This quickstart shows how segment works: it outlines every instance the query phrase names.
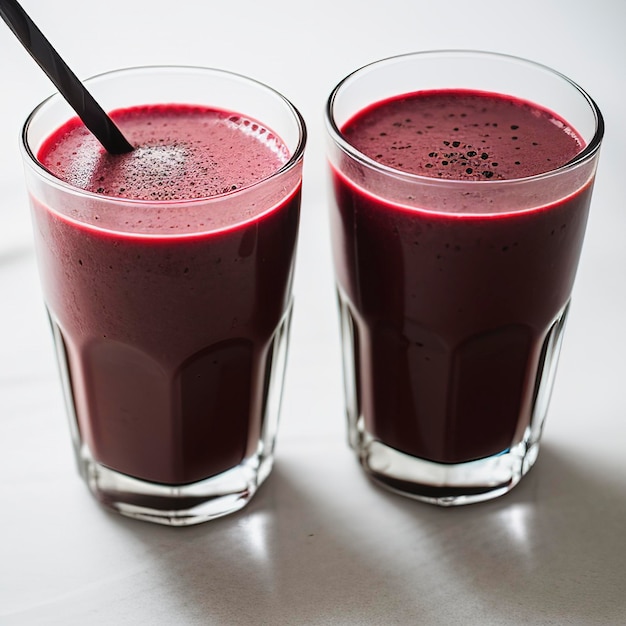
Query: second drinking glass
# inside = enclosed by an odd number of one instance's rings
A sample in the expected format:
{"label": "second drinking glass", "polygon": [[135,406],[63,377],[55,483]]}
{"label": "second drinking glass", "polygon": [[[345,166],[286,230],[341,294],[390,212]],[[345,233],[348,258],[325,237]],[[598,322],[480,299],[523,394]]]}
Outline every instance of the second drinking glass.
{"label": "second drinking glass", "polygon": [[409,54],[372,63],[348,76],[331,92],[326,113],[333,192],[331,223],[343,345],[349,439],[366,471],[378,482],[405,495],[443,505],[469,503],[499,496],[512,488],[535,462],[555,373],[559,349],[583,239],[603,129],[601,113],[588,95],[567,78],[541,65],[509,56],[478,52],[450,51]]}

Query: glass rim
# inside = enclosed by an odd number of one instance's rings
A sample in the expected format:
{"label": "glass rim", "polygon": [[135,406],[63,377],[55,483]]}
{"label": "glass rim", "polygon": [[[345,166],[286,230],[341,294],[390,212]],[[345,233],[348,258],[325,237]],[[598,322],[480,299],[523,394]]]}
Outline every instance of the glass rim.
{"label": "glass rim", "polygon": [[[387,57],[370,62],[352,71],[336,84],[327,99],[324,115],[327,133],[337,146],[345,153],[363,165],[382,174],[425,185],[446,187],[467,186],[501,186],[547,179],[571,170],[591,160],[599,151],[604,133],[604,118],[598,106],[590,95],[574,81],[564,74],[544,64],[514,55],[483,50],[465,49],[443,49],[410,52]],[[551,74],[567,83],[577,91],[588,104],[595,121],[595,129],[593,137],[575,157],[566,163],[551,170],[530,176],[495,180],[476,180],[442,179],[409,172],[383,164],[363,153],[346,140],[338,126],[334,116],[335,104],[343,88],[349,83],[370,69],[406,59],[420,57],[454,57],[453,56],[478,57],[500,59],[523,64]]]}
{"label": "glass rim", "polygon": [[[102,202],[111,202],[136,206],[187,206],[209,202],[239,195],[259,186],[293,169],[303,158],[307,137],[306,123],[302,115],[292,102],[275,89],[256,79],[233,71],[203,66],[166,64],[132,66],[110,70],[93,75],[83,81],[88,86],[95,81],[124,74],[143,73],[181,73],[186,72],[219,75],[235,79],[263,89],[283,103],[292,116],[298,130],[298,143],[288,159],[278,170],[265,177],[235,190],[209,196],[174,200],[149,200],[128,198],[96,193],[75,186],[62,180],[41,164],[34,153],[28,140],[28,132],[34,120],[44,108],[65,100],[59,92],[55,92],[40,102],[28,115],[22,127],[20,135],[20,148],[25,160],[33,170],[49,184],[65,192],[81,197],[96,199]],[[282,142],[282,137],[278,132],[277,134]],[[54,127],[50,132],[54,132]]]}

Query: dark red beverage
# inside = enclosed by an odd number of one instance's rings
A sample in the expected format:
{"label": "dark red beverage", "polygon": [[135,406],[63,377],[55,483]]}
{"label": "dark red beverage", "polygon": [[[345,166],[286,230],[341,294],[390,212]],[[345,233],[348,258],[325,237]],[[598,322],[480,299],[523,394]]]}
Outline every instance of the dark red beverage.
{"label": "dark red beverage", "polygon": [[555,190],[553,202],[537,204],[523,189],[494,191],[494,182],[530,177],[557,169],[575,157],[585,146],[579,135],[555,114],[529,103],[496,94],[458,90],[419,92],[374,104],[347,121],[340,130],[347,142],[378,164],[424,177],[421,199],[403,191],[403,183],[339,161],[332,171],[336,202],[332,209],[333,243],[341,310],[353,337],[356,419],[361,419],[367,436],[409,456],[444,464],[464,463],[506,452],[525,438],[536,410],[546,350],[565,314],[570,297],[586,224],[592,183],[562,197]]}
{"label": "dark red beverage", "polygon": [[291,280],[298,225],[300,187],[297,179],[290,192],[282,187],[274,199],[267,190],[259,196],[253,184],[274,174],[290,158],[282,141],[260,123],[226,111],[178,104],[121,109],[112,115],[136,150],[129,155],[109,156],[77,121],[69,122],[46,141],[37,159],[59,179],[93,193],[64,200],[61,212],[54,197],[33,200],[38,254],[47,306],[68,370],[71,395],[81,439],[96,463],[125,475],[161,484],[183,485],[221,474],[255,454],[263,434],[275,340],[289,319]]}

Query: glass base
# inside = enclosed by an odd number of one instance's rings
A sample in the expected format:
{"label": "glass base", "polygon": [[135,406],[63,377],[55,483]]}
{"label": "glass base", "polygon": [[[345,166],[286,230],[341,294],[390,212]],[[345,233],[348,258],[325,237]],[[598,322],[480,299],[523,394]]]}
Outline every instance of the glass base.
{"label": "glass base", "polygon": [[270,473],[273,463],[273,456],[254,455],[236,467],[213,477],[190,484],[174,486],[148,482],[116,472],[94,461],[84,446],[80,452],[79,465],[80,471],[92,494],[105,506],[127,517],[172,526],[186,526],[202,523],[237,511],[247,504]]}
{"label": "glass base", "polygon": [[522,442],[500,454],[464,463],[448,464],[433,462],[411,456],[389,447],[376,440],[364,430],[360,429],[352,438],[357,442],[355,448],[361,464],[369,476],[377,483],[392,491],[414,499],[442,506],[451,506],[475,503],[499,497],[511,490],[530,469],[535,462],[539,451],[539,442],[530,443],[530,428]]}

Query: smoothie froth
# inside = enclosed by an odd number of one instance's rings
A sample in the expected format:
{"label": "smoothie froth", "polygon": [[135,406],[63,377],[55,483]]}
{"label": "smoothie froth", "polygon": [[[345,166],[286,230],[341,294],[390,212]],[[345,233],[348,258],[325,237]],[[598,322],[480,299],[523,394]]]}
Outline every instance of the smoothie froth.
{"label": "smoothie froth", "polygon": [[288,151],[277,136],[258,122],[230,112],[203,107],[184,105],[153,105],[113,111],[110,115],[136,150],[124,155],[109,155],[79,120],[72,120],[52,135],[42,147],[38,156],[39,161],[57,177],[73,186],[102,195],[149,201],[180,200],[208,197],[237,190],[270,176],[289,159]]}
{"label": "smoothie froth", "polygon": [[567,163],[581,150],[583,142],[569,125],[555,114],[530,103],[508,97],[479,92],[460,90],[444,90],[423,92],[396,98],[372,106],[358,114],[343,127],[342,133],[353,146],[379,163],[407,172],[437,178],[457,180],[504,180],[527,177],[553,170]]}

